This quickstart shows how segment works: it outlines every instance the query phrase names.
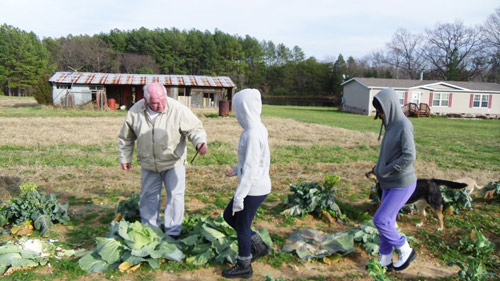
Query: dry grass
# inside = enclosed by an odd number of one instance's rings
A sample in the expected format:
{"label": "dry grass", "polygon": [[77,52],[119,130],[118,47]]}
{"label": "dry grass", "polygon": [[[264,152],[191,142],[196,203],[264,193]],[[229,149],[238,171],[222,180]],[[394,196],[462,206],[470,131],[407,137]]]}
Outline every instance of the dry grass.
{"label": "dry grass", "polygon": [[32,106],[37,105],[36,99],[32,98],[27,98],[7,97],[0,97],[0,109],[7,108],[28,106]]}
{"label": "dry grass", "polygon": [[98,118],[86,117],[71,118],[59,117],[45,118],[35,117],[33,118],[1,118],[4,120],[0,125],[0,145],[22,145],[26,146],[39,145],[48,145],[46,146],[61,144],[90,145],[100,145],[112,141],[116,142],[123,118],[117,117],[102,117]]}
{"label": "dry grass", "polygon": [[[308,147],[319,144],[323,145],[344,147],[347,148],[356,147],[360,145],[366,145],[370,146],[377,145],[377,138],[376,134],[370,133],[365,133],[339,128],[335,128],[323,125],[299,122],[294,120],[271,117],[264,117],[262,120],[269,132],[269,141],[271,149],[277,146],[297,146]],[[225,142],[236,145],[242,130],[240,126],[235,118],[202,118],[206,130],[208,135],[208,142],[216,140]]]}
{"label": "dry grass", "polygon": [[[62,117],[42,118],[38,117],[30,118],[23,117],[21,118],[2,118],[0,125],[0,145],[53,145],[57,144],[96,145],[117,141],[117,137],[123,122],[124,117],[74,117],[70,118]],[[269,131],[269,140],[271,148],[278,146],[288,146],[292,145],[308,147],[315,144],[344,147],[355,147],[359,145],[377,145],[377,139],[374,133],[364,133],[321,125],[304,123],[296,121],[270,117],[262,119]],[[201,117],[208,136],[208,142],[219,141],[228,143],[236,147],[242,130],[235,118],[205,118]]]}

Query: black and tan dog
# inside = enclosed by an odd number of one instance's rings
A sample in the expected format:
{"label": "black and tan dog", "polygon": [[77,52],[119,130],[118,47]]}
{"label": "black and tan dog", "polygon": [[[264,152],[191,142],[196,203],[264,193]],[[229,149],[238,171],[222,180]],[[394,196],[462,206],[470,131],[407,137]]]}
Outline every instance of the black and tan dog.
{"label": "black and tan dog", "polygon": [[[444,230],[443,207],[443,198],[440,190],[440,186],[445,186],[454,189],[460,189],[465,188],[468,184],[451,181],[436,179],[417,179],[417,185],[415,191],[405,204],[415,204],[417,208],[420,212],[423,218],[421,223],[416,226],[422,226],[426,217],[425,206],[430,206],[438,217],[440,226],[438,230]],[[374,173],[370,170],[365,176],[376,181],[376,188],[379,199],[382,197],[382,190],[378,182]]]}

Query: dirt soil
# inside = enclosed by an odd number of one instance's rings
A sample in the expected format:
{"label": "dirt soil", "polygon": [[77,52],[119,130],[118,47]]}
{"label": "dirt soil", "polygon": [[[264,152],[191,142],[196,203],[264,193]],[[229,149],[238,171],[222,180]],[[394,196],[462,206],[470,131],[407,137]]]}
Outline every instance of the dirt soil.
{"label": "dirt soil", "polygon": [[[138,192],[140,187],[140,170],[137,166],[129,174],[120,169],[117,158],[117,167],[47,167],[25,166],[0,167],[0,199],[4,200],[18,196],[18,185],[23,182],[36,182],[42,191],[53,192],[63,201],[70,197],[93,198],[95,202],[94,210],[109,208],[117,202],[106,202],[106,194],[114,193],[120,194],[125,198],[133,191]],[[2,118],[0,125],[0,146],[17,144],[38,146],[61,144],[71,144],[80,145],[117,143],[117,136],[124,118],[120,117],[92,118],[88,117],[68,118],[34,118]],[[337,174],[343,179],[337,193],[341,200],[351,200],[360,206],[370,201],[366,195],[373,183],[364,177],[364,173],[370,170],[375,163],[367,161],[339,164],[325,163],[306,166],[295,163],[272,165],[273,195],[278,197],[288,193],[289,185],[300,181],[321,181],[326,173]],[[374,146],[378,144],[376,134],[360,132],[275,118],[262,118],[269,130],[271,147],[293,145],[308,147],[317,143],[348,148],[361,145]],[[253,264],[254,276],[249,280],[265,280],[267,275],[288,280],[303,279],[325,276],[326,280],[370,280],[365,267],[370,257],[359,247],[355,252],[337,260],[326,262],[312,260],[298,264],[286,264],[278,268],[273,268],[263,259]],[[231,194],[237,184],[235,179],[227,179],[224,174],[230,167],[225,165],[195,166],[187,167],[186,213],[205,208],[208,204],[196,198],[201,195],[208,196],[218,193]],[[425,241],[419,241],[418,257],[406,271],[388,274],[392,279],[401,280],[418,278],[428,280],[457,276],[459,268],[455,266],[450,267],[431,254],[425,246]],[[180,272],[151,271],[110,278],[104,274],[90,274],[77,280],[141,280],[141,274],[147,274],[151,280],[222,280],[221,272],[227,265],[215,267],[203,267],[197,270]],[[433,163],[423,163],[417,160],[415,167],[420,178],[458,179],[464,177],[472,177],[482,187],[498,175],[492,170],[441,170]],[[216,140],[231,144],[234,154],[241,130],[235,118],[206,118],[198,111],[207,131],[209,143]],[[309,217],[297,220],[294,226],[283,227],[275,220],[256,220],[255,228],[264,227],[271,233],[283,236],[297,229],[321,227],[331,231],[345,231],[353,225],[338,224],[326,226],[317,218]],[[408,234],[417,234],[417,229],[412,219],[419,215],[409,215],[398,222],[401,229]],[[423,228],[431,232],[437,232],[437,219],[431,214]],[[71,214],[83,214],[88,207],[70,206]],[[266,202],[267,207],[272,209],[278,202]],[[39,271],[44,274],[51,269],[44,268]],[[215,209],[212,214],[220,213],[223,209]],[[58,228],[63,237],[66,229]],[[369,210],[372,216],[375,208]],[[5,103],[0,103],[0,107],[5,107]],[[275,251],[281,250],[275,246]]]}

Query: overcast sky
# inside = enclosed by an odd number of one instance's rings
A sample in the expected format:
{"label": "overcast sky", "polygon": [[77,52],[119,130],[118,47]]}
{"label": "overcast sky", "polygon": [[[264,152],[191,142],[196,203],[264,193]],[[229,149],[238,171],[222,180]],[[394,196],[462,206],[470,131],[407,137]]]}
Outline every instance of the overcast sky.
{"label": "overcast sky", "polygon": [[426,29],[431,29],[439,23],[450,23],[460,20],[467,26],[481,25],[500,5],[499,0],[293,0],[163,0],[44,0],[0,0],[0,24],[5,23],[26,31],[32,31],[41,38],[48,37],[57,38],[71,34],[73,35],[106,33],[115,28],[125,31],[145,27],[149,29],[162,28],[186,30],[194,29],[213,32],[217,29],[228,34],[242,36],[249,35],[260,41],[269,40],[277,44],[282,43],[291,49],[297,45],[305,52],[306,57],[314,56],[319,60],[331,59],[335,60],[339,54],[360,58],[384,47],[391,39],[398,28],[404,28],[413,33],[423,33]]}

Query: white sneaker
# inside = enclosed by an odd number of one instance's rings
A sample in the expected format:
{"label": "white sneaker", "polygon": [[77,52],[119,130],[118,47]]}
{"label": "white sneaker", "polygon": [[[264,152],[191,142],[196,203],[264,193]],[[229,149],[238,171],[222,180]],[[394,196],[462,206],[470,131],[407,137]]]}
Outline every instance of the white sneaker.
{"label": "white sneaker", "polygon": [[380,255],[378,260],[382,268],[387,268],[387,272],[391,272],[393,269],[393,260],[392,251],[390,254],[384,255]]}
{"label": "white sneaker", "polygon": [[416,252],[410,247],[407,241],[406,241],[404,245],[397,249],[399,253],[398,261],[394,264],[394,269],[399,271],[402,270],[406,269],[410,264],[417,256]]}

